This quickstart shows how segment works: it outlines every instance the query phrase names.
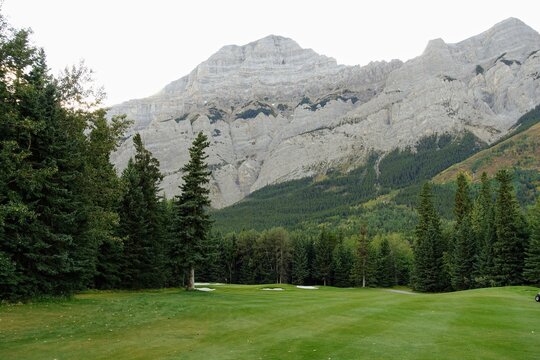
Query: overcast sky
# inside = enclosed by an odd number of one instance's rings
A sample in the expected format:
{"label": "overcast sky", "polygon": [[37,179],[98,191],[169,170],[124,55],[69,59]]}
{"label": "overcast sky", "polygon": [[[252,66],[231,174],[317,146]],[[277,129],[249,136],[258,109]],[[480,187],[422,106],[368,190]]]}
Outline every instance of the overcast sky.
{"label": "overcast sky", "polygon": [[145,0],[4,0],[2,12],[14,27],[33,28],[35,44],[45,48],[49,64],[54,74],[68,65],[77,64],[82,58],[96,73],[96,81],[103,86],[108,94],[107,105],[154,94],[168,83],[185,75],[224,45],[234,44],[242,45],[271,34],[286,36],[295,40],[303,47],[334,58],[341,64],[364,65],[374,60],[409,59],[421,54],[430,39],[442,38],[447,42],[457,42],[486,30],[496,23],[510,17],[517,17],[538,31],[540,30],[540,0],[511,0],[395,1],[373,0],[368,1],[230,0],[195,0],[187,1]]}

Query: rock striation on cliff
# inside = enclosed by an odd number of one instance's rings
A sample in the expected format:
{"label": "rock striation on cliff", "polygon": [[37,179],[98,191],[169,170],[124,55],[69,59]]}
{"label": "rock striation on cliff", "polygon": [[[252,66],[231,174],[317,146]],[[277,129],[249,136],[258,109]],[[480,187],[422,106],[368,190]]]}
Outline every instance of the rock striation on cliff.
{"label": "rock striation on cliff", "polygon": [[188,159],[187,149],[198,132],[203,131],[211,140],[209,163],[212,170],[211,196],[213,206],[218,208],[233,204],[252,192],[267,185],[318,174],[332,168],[349,169],[364,162],[371,150],[384,153],[396,148],[413,145],[425,135],[471,131],[480,139],[489,143],[504,135],[520,116],[540,103],[540,35],[518,19],[510,18],[476,36],[455,44],[449,44],[440,39],[430,41],[422,55],[408,61],[373,62],[365,66],[339,66],[335,60],[301,47],[291,39],[272,35],[243,46],[225,46],[186,76],[167,85],[161,92],[148,98],[128,101],[113,107],[108,115],[125,114],[135,122],[113,159],[118,169],[122,169],[133,154],[131,135],[136,132],[140,133],[146,145],[160,161],[165,178],[162,184],[163,192],[169,197],[178,193],[182,175],[179,170]]}

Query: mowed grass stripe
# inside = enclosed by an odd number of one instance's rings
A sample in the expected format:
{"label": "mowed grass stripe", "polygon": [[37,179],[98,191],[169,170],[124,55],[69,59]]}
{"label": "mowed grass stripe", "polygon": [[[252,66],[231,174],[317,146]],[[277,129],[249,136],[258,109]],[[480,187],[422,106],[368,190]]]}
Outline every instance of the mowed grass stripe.
{"label": "mowed grass stripe", "polygon": [[526,287],[491,288],[444,294],[400,294],[381,289],[352,289],[322,288],[318,290],[304,290],[283,284],[284,291],[260,291],[264,286],[218,285],[215,292],[186,292],[180,289],[132,292],[86,292],[67,300],[0,307],[0,359],[279,359],[456,359],[536,359],[540,353],[540,305],[532,300],[537,288]]}

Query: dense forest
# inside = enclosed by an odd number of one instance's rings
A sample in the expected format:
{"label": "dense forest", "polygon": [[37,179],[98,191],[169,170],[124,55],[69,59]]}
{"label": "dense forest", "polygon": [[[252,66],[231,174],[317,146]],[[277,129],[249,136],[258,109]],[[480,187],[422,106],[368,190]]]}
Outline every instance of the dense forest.
{"label": "dense forest", "polygon": [[[424,138],[417,144],[417,148],[397,149],[387,154],[373,155],[365,165],[348,172],[332,171],[323,176],[290,181],[274,185],[270,185],[254,192],[238,203],[226,208],[213,211],[214,227],[221,232],[237,231],[248,229],[262,230],[273,227],[282,226],[290,230],[307,229],[322,223],[346,227],[352,223],[369,222],[381,232],[411,232],[414,227],[415,216],[414,210],[422,183],[430,180],[442,170],[476,153],[486,147],[468,132],[460,136],[436,135]],[[519,203],[524,208],[534,203],[537,195],[536,184],[540,179],[539,171],[513,168],[513,181]],[[434,202],[444,221],[448,223],[452,218],[452,203],[455,186],[453,182],[433,184]],[[474,183],[471,190],[474,194],[479,191],[479,185]],[[379,176],[376,176],[377,159],[383,156],[378,165]],[[535,122],[539,121],[540,117],[535,117]]]}
{"label": "dense forest", "polygon": [[[206,136],[200,133],[190,149],[190,162],[185,165],[181,195],[169,200],[160,196],[160,166],[137,133],[133,137],[135,154],[121,174],[116,173],[109,156],[116,150],[131,122],[122,116],[107,119],[105,109],[99,108],[100,92],[87,85],[92,73],[83,66],[70,68],[56,78],[49,74],[43,50],[30,44],[29,31],[12,29],[0,17],[0,300],[11,300],[50,296],[64,296],[83,289],[135,289],[185,285],[193,289],[194,279],[219,282],[320,284],[345,287],[410,285],[418,291],[450,291],[485,286],[540,283],[540,204],[526,211],[519,204],[512,173],[502,170],[493,180],[484,175],[481,183],[474,186],[461,174],[454,185],[429,185],[426,181],[447,166],[464,159],[485,146],[469,132],[456,137],[444,134],[423,138],[415,147],[394,151],[381,158],[375,153],[366,164],[346,174],[331,171],[323,180],[304,179],[264,188],[230,210],[212,213],[218,225],[211,231],[207,183],[210,173],[205,163]],[[522,203],[531,203],[535,193],[528,191]],[[244,221],[238,220],[248,212],[252,215]],[[265,206],[252,206],[264,201]]]}

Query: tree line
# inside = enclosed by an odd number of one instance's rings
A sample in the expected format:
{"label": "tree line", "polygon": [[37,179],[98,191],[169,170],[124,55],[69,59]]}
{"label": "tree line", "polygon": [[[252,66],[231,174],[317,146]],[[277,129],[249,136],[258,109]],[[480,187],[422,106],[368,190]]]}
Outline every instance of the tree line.
{"label": "tree line", "polygon": [[[144,146],[140,134],[133,135],[135,154],[119,177],[110,161],[110,154],[115,151],[130,124],[124,116],[106,119],[106,110],[98,108],[103,92],[90,86],[91,72],[82,65],[67,69],[57,78],[50,75],[43,50],[31,45],[28,30],[12,29],[0,15],[0,299],[20,299],[44,296],[68,295],[78,290],[90,288],[139,288],[160,287],[181,284],[179,273],[191,272],[201,260],[201,239],[205,239],[209,230],[209,218],[205,209],[209,205],[207,184],[209,172],[206,168],[204,150],[209,145],[206,136],[199,132],[190,150],[191,159],[185,166],[181,195],[169,201],[161,199],[159,184],[162,178],[158,162]],[[187,283],[193,289],[193,281]]]}
{"label": "tree line", "polygon": [[[540,203],[526,216],[517,203],[509,172],[501,171],[496,175],[497,189],[493,192],[492,181],[483,174],[479,194],[473,199],[469,183],[464,175],[458,176],[454,202],[454,221],[449,229],[442,227],[429,183],[422,188],[418,208],[418,222],[413,239],[401,234],[378,234],[365,223],[356,234],[346,236],[338,229],[315,224],[308,230],[290,232],[282,228],[222,234],[211,232],[207,183],[210,175],[205,162],[208,138],[200,132],[190,148],[190,160],[182,169],[184,174],[179,196],[169,200],[161,198],[159,162],[145,146],[140,134],[133,134],[134,155],[120,176],[109,160],[130,124],[124,116],[106,119],[106,110],[98,109],[100,93],[85,86],[90,74],[83,66],[67,69],[58,79],[49,75],[44,52],[29,43],[29,31],[10,29],[0,16],[0,299],[13,299],[66,295],[82,289],[136,289],[186,285],[190,289],[194,288],[195,275],[202,281],[254,284],[267,283],[319,284],[345,287],[410,285],[418,291],[446,291],[488,286],[540,283]],[[364,194],[363,180],[356,179]],[[374,174],[361,172],[368,177]]]}
{"label": "tree line", "polygon": [[330,285],[341,287],[364,286],[382,286],[407,285],[409,280],[409,270],[412,263],[412,251],[408,240],[402,234],[394,234],[369,236],[365,224],[359,234],[346,237],[338,231],[333,231],[324,226],[318,229],[318,235],[314,236],[301,231],[290,232],[283,228],[274,228],[260,232],[253,230],[231,233],[224,235],[214,234],[207,243],[205,253],[209,256],[197,271],[199,280],[203,281],[248,284],[290,283],[299,285],[310,284]]}
{"label": "tree line", "polygon": [[419,196],[418,212],[419,216],[415,241],[413,246],[414,254],[411,282],[412,287],[417,290],[431,292],[469,289],[478,287],[520,285],[525,283],[540,284],[540,201],[525,215],[517,202],[512,183],[512,174],[507,170],[499,170],[495,177],[497,188],[493,191],[492,182],[485,173],[482,174],[480,191],[476,197],[472,199],[469,182],[464,174],[458,174],[454,205],[454,221],[450,229],[443,231],[439,215],[434,207],[430,183],[424,185]]}

